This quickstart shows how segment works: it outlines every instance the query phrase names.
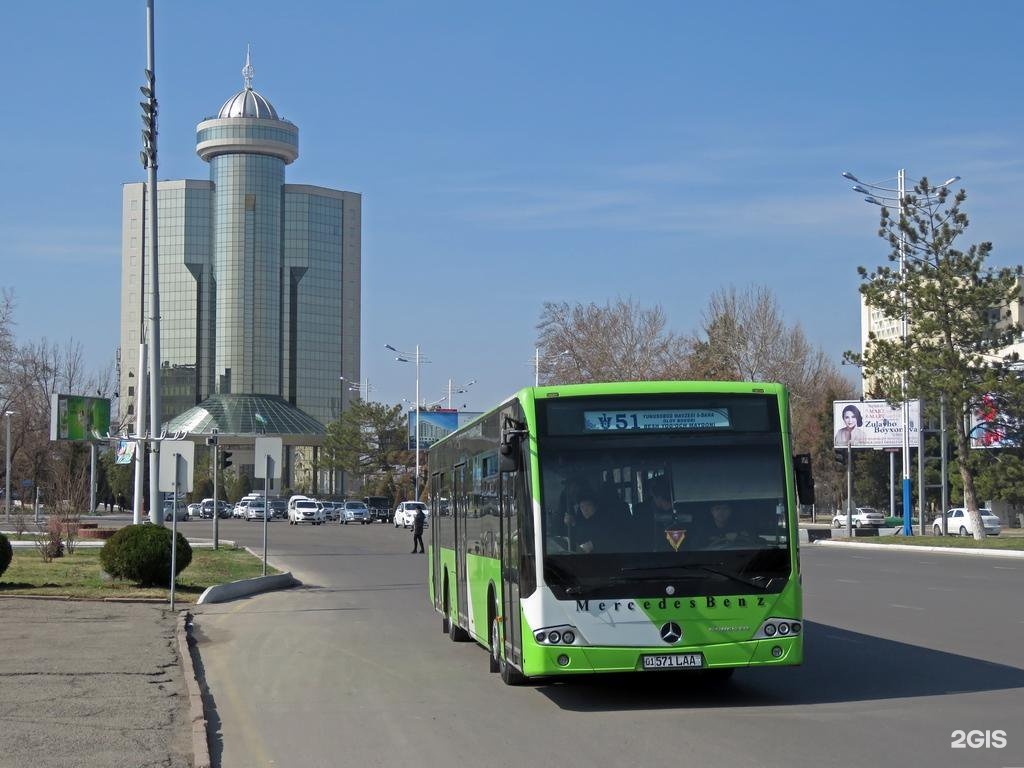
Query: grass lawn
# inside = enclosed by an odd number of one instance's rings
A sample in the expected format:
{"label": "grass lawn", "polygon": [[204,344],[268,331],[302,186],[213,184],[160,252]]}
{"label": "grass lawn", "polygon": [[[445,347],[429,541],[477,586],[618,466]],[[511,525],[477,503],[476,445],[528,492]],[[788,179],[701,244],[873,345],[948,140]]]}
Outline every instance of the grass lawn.
{"label": "grass lawn", "polygon": [[945,537],[927,536],[915,536],[910,537],[898,536],[889,536],[842,539],[836,540],[851,541],[858,543],[927,546],[957,548],[1003,549],[1016,550],[1024,550],[1024,537],[987,536],[984,540],[978,541],[970,537],[949,536]]}
{"label": "grass lawn", "polygon": [[[46,564],[35,550],[17,549],[9,567],[0,577],[0,595],[52,595],[94,599],[111,598],[169,598],[169,588],[140,587],[128,582],[110,579],[102,574],[98,549],[80,549]],[[206,588],[213,585],[262,575],[262,562],[243,549],[222,549],[216,550],[194,549],[191,564],[179,574],[176,584],[175,597],[183,602],[194,602]],[[279,572],[268,565],[268,574]]]}

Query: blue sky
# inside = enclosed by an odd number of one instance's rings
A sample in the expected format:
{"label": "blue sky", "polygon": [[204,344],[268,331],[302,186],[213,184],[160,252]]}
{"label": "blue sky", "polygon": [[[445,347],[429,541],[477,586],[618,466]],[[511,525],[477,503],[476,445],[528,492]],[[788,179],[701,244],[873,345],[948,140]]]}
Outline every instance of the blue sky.
{"label": "blue sky", "polygon": [[[882,263],[887,250],[876,236],[877,214],[839,175],[846,169],[871,182],[889,179],[903,166],[911,179],[960,175],[968,192],[969,241],[993,240],[995,264],[1022,263],[1024,166],[1019,36],[1024,8],[1014,3],[770,3],[454,2],[157,2],[157,65],[160,105],[160,178],[208,178],[208,168],[194,153],[194,126],[239,88],[246,43],[253,44],[254,86],[300,129],[300,155],[287,180],[359,191],[363,197],[363,371],[379,400],[412,398],[413,370],[394,361],[383,344],[423,350],[422,394],[438,398],[449,379],[479,381],[458,403],[482,410],[531,380],[535,327],[543,301],[603,302],[620,296],[663,306],[677,332],[695,332],[710,294],[721,287],[763,284],[772,289],[787,315],[835,360],[860,342],[856,266]],[[121,183],[141,180],[138,90],[145,64],[145,2],[61,2],[8,7],[0,68],[5,74],[0,199],[0,285],[15,289],[19,337],[79,338],[96,366],[111,358],[118,342]]]}

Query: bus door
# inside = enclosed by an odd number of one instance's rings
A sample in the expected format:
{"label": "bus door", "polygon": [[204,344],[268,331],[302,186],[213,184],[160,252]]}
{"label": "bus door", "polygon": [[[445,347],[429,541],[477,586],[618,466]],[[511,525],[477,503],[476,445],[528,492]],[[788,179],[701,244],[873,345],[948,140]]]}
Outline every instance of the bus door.
{"label": "bus door", "polygon": [[458,625],[465,628],[469,628],[468,605],[467,554],[467,519],[467,465],[463,463],[455,467],[452,498],[451,500],[455,511],[456,529],[456,584]]}
{"label": "bus door", "polygon": [[443,496],[443,473],[438,472],[431,475],[431,487],[430,494],[433,519],[430,524],[431,558],[431,588],[435,608],[440,611],[444,606],[441,592],[443,584],[440,580],[440,555],[441,531],[449,524],[445,517],[446,511],[441,500]]}
{"label": "bus door", "polygon": [[522,646],[520,612],[520,557],[519,548],[522,508],[524,501],[522,490],[523,472],[501,473],[500,480],[500,533],[502,596],[501,610],[503,618],[505,659],[511,659],[517,666],[522,667]]}

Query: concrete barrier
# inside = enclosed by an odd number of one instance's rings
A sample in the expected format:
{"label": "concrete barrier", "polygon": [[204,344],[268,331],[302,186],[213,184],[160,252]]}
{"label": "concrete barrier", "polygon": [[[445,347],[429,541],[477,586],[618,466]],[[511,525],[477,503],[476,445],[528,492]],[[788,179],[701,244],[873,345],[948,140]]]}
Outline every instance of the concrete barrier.
{"label": "concrete barrier", "polygon": [[290,588],[301,584],[290,572],[286,573],[250,578],[213,586],[206,589],[199,598],[196,604],[203,604],[224,602],[251,595],[281,589]]}

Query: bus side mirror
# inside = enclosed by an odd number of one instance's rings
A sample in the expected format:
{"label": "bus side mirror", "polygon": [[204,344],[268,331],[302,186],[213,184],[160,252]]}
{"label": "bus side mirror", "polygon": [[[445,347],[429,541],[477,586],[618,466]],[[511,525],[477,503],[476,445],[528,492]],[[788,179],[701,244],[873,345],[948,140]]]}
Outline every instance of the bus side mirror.
{"label": "bus side mirror", "polygon": [[505,473],[517,472],[521,468],[520,457],[521,459],[520,443],[519,439],[514,436],[504,437],[499,446],[499,471]]}
{"label": "bus side mirror", "polygon": [[810,505],[815,503],[815,495],[814,484],[810,454],[800,454],[794,456],[794,463],[795,477],[799,502],[804,505]]}

